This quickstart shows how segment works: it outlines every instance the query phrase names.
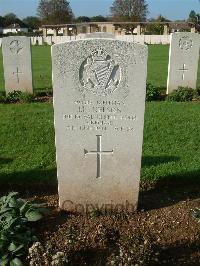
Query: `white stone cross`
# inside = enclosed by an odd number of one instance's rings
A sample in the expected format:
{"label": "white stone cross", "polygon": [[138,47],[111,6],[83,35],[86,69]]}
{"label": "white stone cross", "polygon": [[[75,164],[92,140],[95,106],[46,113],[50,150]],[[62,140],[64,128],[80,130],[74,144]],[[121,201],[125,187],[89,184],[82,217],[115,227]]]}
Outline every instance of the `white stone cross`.
{"label": "white stone cross", "polygon": [[90,154],[94,155],[95,153],[97,156],[97,176],[95,177],[100,178],[101,176],[101,167],[102,155],[108,155],[113,154],[114,150],[110,151],[102,151],[102,144],[101,140],[102,136],[101,135],[97,135],[97,150],[95,151],[89,151],[85,149],[84,150],[84,155]]}
{"label": "white stone cross", "polygon": [[189,70],[189,69],[186,68],[186,64],[184,63],[182,68],[178,70],[182,71],[182,80],[186,79],[185,78],[185,72]]}
{"label": "white stone cross", "polygon": [[12,75],[16,75],[17,79],[18,84],[19,82],[19,74],[23,74],[24,73],[20,72],[18,67],[17,66],[17,71],[12,73],[14,74]]}

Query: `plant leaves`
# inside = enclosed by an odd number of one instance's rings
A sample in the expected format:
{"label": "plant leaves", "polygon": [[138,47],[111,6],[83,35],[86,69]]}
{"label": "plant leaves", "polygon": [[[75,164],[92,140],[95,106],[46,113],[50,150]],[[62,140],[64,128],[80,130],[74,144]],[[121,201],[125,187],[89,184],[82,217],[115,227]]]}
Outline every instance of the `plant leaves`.
{"label": "plant leaves", "polygon": [[13,259],[10,263],[10,266],[24,266],[24,265],[20,259],[18,258]]}
{"label": "plant leaves", "polygon": [[0,261],[0,266],[7,266],[7,265],[9,261],[7,258],[1,258]]}
{"label": "plant leaves", "polygon": [[32,211],[28,211],[25,215],[25,216],[28,220],[30,222],[38,221],[38,220],[42,219],[43,215],[38,211],[34,210]]}
{"label": "plant leaves", "polygon": [[24,215],[28,210],[30,207],[28,200],[27,202],[26,202],[21,206],[20,210],[20,214]]}

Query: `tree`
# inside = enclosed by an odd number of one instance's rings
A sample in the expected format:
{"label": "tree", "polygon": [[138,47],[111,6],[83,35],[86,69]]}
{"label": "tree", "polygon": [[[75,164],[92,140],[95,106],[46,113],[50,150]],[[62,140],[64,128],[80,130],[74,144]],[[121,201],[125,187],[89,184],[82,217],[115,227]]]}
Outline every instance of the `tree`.
{"label": "tree", "polygon": [[5,23],[5,21],[4,17],[0,16],[0,27],[4,27]]}
{"label": "tree", "polygon": [[3,26],[6,27],[7,27],[13,24],[18,24],[22,27],[26,27],[27,25],[22,21],[13,13],[8,13],[10,14],[6,14],[3,18]]}
{"label": "tree", "polygon": [[91,22],[106,22],[109,20],[107,18],[101,15],[97,15],[99,16],[94,16],[90,18],[91,20]]}
{"label": "tree", "polygon": [[197,21],[196,20],[197,15],[196,12],[193,10],[192,9],[189,15],[189,19],[188,20],[193,22]]}
{"label": "tree", "polygon": [[80,16],[76,18],[75,21],[76,23],[80,23],[89,22],[91,21],[89,17],[85,16]]}
{"label": "tree", "polygon": [[61,24],[68,23],[72,22],[72,20],[74,16],[71,8],[68,1],[64,0],[40,0],[37,11],[38,11],[38,15],[42,22],[42,23],[51,24]]}
{"label": "tree", "polygon": [[37,17],[29,16],[25,18],[24,17],[23,21],[29,28],[34,29],[38,29],[41,24],[41,22],[39,18]]}
{"label": "tree", "polygon": [[114,0],[114,1],[110,9],[114,20],[119,21],[132,21],[130,22],[139,21],[145,21],[148,13],[148,5],[146,2],[146,0]]}
{"label": "tree", "polygon": [[148,21],[151,22],[155,22],[155,24],[151,24],[147,25],[146,30],[149,34],[151,34],[162,35],[164,31],[164,25],[156,23],[159,22],[169,22],[171,21],[161,15],[160,15],[156,18],[152,18]]}
{"label": "tree", "polygon": [[4,18],[4,26],[6,26],[6,27],[11,25],[12,24],[17,23],[17,20],[19,20],[15,14],[13,13],[9,13],[5,15]]}
{"label": "tree", "polygon": [[189,15],[188,21],[198,23],[199,25],[200,21],[200,14],[197,13],[193,10],[192,10]]}

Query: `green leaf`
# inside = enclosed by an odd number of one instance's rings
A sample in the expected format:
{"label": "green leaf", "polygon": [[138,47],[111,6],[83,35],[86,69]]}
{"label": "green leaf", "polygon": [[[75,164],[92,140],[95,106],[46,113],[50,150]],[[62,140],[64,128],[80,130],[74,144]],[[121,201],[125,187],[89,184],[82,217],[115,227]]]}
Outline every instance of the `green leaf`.
{"label": "green leaf", "polygon": [[11,200],[10,199],[18,195],[20,193],[16,192],[11,192],[11,194],[10,192],[6,198],[6,200],[7,202]]}
{"label": "green leaf", "polygon": [[9,245],[8,249],[11,253],[12,252],[16,250],[17,248],[17,247],[13,242]]}
{"label": "green leaf", "polygon": [[1,258],[0,261],[0,266],[6,266],[8,264],[9,260],[6,258]]}
{"label": "green leaf", "polygon": [[24,215],[28,210],[30,207],[28,200],[27,202],[26,202],[21,206],[20,210],[20,214]]}
{"label": "green leaf", "polygon": [[9,208],[1,208],[0,213],[1,215],[12,210],[12,209],[8,207]]}
{"label": "green leaf", "polygon": [[18,246],[13,253],[18,256],[24,254],[24,249],[23,251],[24,247],[24,244],[22,244]]}
{"label": "green leaf", "polygon": [[11,198],[9,201],[8,205],[10,206],[8,207],[15,208],[19,208],[20,206],[20,202],[17,202],[19,201],[15,198]]}
{"label": "green leaf", "polygon": [[25,216],[28,220],[30,222],[38,221],[38,220],[42,219],[43,215],[38,211],[28,211],[25,215]]}
{"label": "green leaf", "polygon": [[20,259],[18,258],[13,259],[10,263],[10,266],[24,266],[24,265]]}

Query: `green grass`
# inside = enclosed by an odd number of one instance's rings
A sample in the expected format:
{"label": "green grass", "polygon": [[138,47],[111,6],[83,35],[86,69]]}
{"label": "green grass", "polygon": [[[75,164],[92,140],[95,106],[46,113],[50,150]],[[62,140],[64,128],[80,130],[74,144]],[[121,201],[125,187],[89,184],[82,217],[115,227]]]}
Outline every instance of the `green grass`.
{"label": "green grass", "polygon": [[169,46],[167,45],[149,45],[148,48],[149,53],[148,54],[148,72],[147,81],[155,86],[162,87],[166,87],[167,85],[168,66]]}
{"label": "green grass", "polygon": [[[149,45],[148,68],[148,76],[147,80],[156,86],[162,87],[166,87],[167,81],[168,57],[169,49],[169,45]],[[32,46],[33,71],[34,86],[35,90],[41,89],[52,88],[51,73],[51,52],[50,46]],[[0,48],[0,91],[4,90],[3,68],[2,63],[2,53]],[[198,74],[198,80],[197,85],[200,86],[200,67],[199,65]]]}
{"label": "green grass", "polygon": [[[189,180],[193,180],[195,184],[199,180],[200,170],[200,150],[199,146],[200,140],[200,104],[194,103],[147,102],[145,117],[145,123],[143,153],[142,171],[141,172],[142,180],[147,183],[150,181],[158,183],[162,181],[167,182],[170,180],[177,181],[181,184]],[[32,184],[40,182],[44,184],[56,184],[56,170],[53,119],[53,108],[51,103],[33,103],[31,104],[0,105],[0,184],[17,183],[34,185]]]}
{"label": "green grass", "polygon": [[145,119],[143,154],[143,164],[141,176],[144,181],[150,180],[157,181],[166,181],[170,180],[177,181],[188,181],[190,178],[195,179],[195,183],[199,179],[200,175],[200,148],[199,150],[200,137],[199,133],[200,127],[200,104],[196,103],[154,102],[147,104]]}
{"label": "green grass", "polygon": [[0,105],[0,131],[2,135],[0,142],[0,175],[2,184],[10,181],[16,183],[23,181],[23,183],[41,182],[55,183],[56,171],[54,139],[53,118],[53,109],[51,104],[44,103],[42,104],[32,104]]}
{"label": "green grass", "polygon": [[34,88],[37,89],[45,89],[52,88],[51,69],[51,47],[49,46],[32,46],[32,56],[33,72]]}

